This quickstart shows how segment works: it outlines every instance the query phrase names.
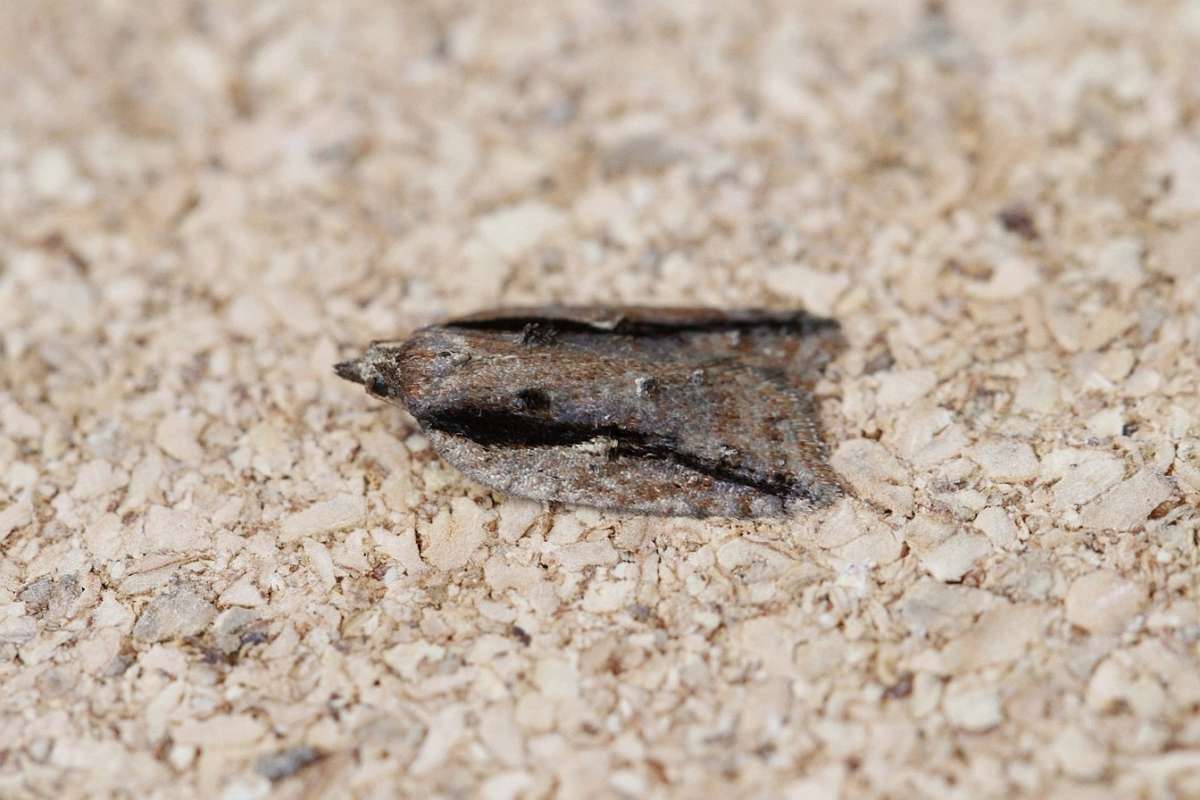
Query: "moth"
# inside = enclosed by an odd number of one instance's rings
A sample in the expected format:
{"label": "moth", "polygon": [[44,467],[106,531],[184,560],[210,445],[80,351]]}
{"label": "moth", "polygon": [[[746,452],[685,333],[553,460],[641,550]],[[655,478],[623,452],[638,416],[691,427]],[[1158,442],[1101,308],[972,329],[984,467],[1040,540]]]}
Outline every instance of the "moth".
{"label": "moth", "polygon": [[728,310],[685,308],[547,306],[484,311],[419,329],[406,340],[373,342],[361,357],[335,365],[338,376],[363,385],[371,396],[402,406],[414,417],[438,453],[470,478],[502,492],[523,497],[659,515],[750,517],[785,515],[829,504],[842,490],[830,466],[811,389],[843,343],[837,322],[800,311]]}

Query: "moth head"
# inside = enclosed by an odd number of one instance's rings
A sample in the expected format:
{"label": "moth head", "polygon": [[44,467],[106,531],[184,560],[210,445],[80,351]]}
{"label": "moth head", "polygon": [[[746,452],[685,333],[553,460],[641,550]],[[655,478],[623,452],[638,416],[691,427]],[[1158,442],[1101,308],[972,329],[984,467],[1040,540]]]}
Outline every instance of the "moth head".
{"label": "moth head", "polygon": [[363,385],[371,395],[385,399],[389,398],[390,392],[389,383],[387,379],[386,370],[381,370],[379,360],[371,350],[360,358],[338,363],[334,365],[335,373],[342,378]]}
{"label": "moth head", "polygon": [[511,336],[463,335],[436,326],[416,331],[407,341],[375,342],[361,358],[337,364],[334,369],[340,377],[363,385],[370,395],[406,407],[417,419],[461,408],[485,409],[518,417],[539,418],[547,414],[552,404],[550,395],[541,382],[542,375],[528,375],[521,363],[531,358],[527,346]]}
{"label": "moth head", "polygon": [[460,337],[447,335],[435,328],[416,331],[407,341],[374,342],[361,358],[336,365],[335,370],[339,376],[363,385],[371,396],[406,406],[414,414],[440,407],[453,397],[462,395],[476,380],[474,370],[485,358]]}

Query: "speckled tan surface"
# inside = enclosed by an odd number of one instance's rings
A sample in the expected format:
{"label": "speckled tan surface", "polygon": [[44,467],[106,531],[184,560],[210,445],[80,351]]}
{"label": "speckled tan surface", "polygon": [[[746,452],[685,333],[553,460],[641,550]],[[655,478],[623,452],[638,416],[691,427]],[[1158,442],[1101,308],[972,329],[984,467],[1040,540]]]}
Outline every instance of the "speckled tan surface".
{"label": "speckled tan surface", "polygon": [[[706,3],[546,2],[135,3],[6,2],[0,33],[0,797],[305,797],[1200,797],[1200,675],[1197,532],[1200,521],[1200,4],[1193,2]],[[851,344],[819,389],[838,468],[855,496],[809,518],[757,523],[655,519],[542,506],[490,494],[438,462],[403,412],[378,406],[329,370],[364,342],[479,306],[547,301],[802,306],[842,319]]]}

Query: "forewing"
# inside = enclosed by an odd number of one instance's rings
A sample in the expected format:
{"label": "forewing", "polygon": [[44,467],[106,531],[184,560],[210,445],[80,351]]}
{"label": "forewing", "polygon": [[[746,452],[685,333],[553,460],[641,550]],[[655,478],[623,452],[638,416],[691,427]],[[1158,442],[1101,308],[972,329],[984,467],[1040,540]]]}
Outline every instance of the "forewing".
{"label": "forewing", "polygon": [[839,493],[837,481],[825,462],[819,420],[808,390],[841,342],[836,323],[797,312],[721,311],[703,309],[591,308],[556,306],[486,312],[423,329],[402,345],[378,343],[362,359],[339,366],[339,374],[365,384],[372,393],[407,406],[441,455],[480,482],[520,496],[659,514],[763,516],[824,504]]}

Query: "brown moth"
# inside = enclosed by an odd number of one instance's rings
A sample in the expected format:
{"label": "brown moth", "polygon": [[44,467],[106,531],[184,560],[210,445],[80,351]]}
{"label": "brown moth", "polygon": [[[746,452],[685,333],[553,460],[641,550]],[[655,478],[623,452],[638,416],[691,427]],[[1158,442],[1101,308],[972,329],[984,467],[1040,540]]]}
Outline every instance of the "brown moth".
{"label": "brown moth", "polygon": [[752,517],[787,514],[829,504],[842,490],[830,467],[811,388],[842,343],[837,322],[796,311],[546,306],[487,311],[419,329],[407,340],[374,342],[362,357],[335,365],[337,375],[365,386],[369,394],[407,408],[442,457],[482,484],[522,497],[661,515]]}

